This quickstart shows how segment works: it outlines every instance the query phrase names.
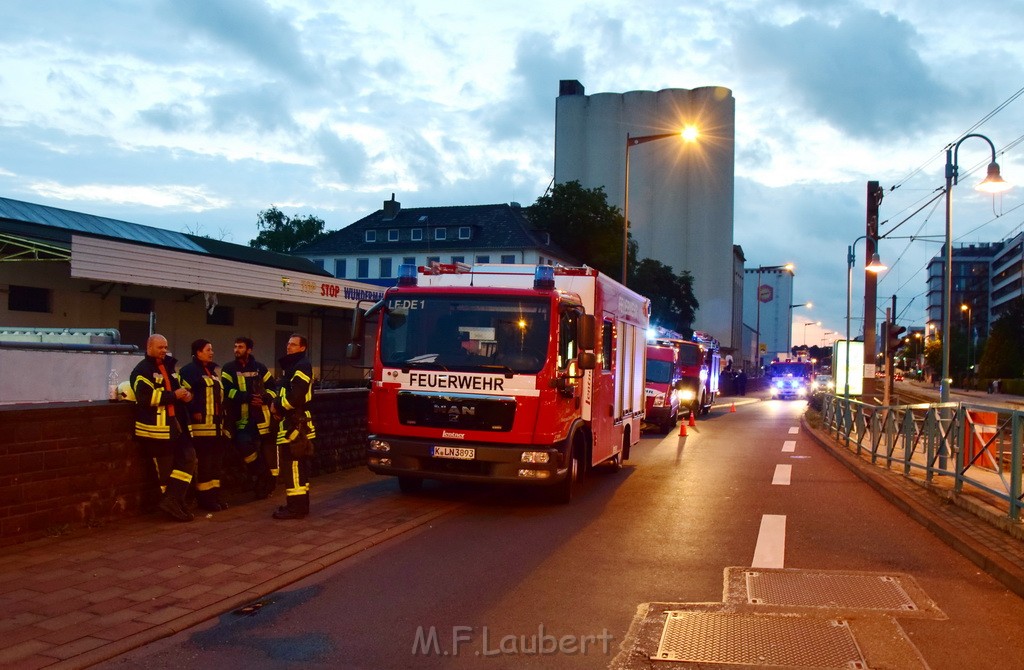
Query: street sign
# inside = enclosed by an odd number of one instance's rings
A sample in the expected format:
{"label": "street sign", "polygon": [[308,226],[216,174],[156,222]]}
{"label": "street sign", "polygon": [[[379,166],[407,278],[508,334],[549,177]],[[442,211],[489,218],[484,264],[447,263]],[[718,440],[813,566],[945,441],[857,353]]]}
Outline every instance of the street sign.
{"label": "street sign", "polygon": [[774,288],[770,285],[764,284],[759,286],[758,293],[758,300],[763,303],[767,303],[773,301]]}
{"label": "street sign", "polygon": [[759,350],[760,348],[760,353],[763,354],[767,353],[767,344],[765,343],[760,343]]}

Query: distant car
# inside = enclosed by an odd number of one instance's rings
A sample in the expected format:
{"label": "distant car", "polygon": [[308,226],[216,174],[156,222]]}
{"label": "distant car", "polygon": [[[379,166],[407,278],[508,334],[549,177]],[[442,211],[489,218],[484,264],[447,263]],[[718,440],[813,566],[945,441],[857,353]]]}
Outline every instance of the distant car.
{"label": "distant car", "polygon": [[903,373],[897,371],[894,375],[894,380],[898,382],[903,381],[904,377]]}
{"label": "distant car", "polygon": [[831,375],[825,374],[819,374],[814,377],[813,384],[813,390],[816,392],[828,392],[834,390],[834,382]]}

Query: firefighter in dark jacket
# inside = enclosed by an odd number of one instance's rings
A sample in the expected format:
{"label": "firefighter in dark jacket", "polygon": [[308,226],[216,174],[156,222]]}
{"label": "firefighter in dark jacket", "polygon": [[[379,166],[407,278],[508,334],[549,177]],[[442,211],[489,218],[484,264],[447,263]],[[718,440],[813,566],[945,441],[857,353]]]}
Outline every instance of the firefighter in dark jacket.
{"label": "firefighter in dark jacket", "polygon": [[179,376],[183,387],[192,393],[192,399],[187,403],[189,424],[188,428],[196,453],[198,464],[195,486],[197,502],[202,509],[213,512],[227,509],[228,505],[221,499],[220,480],[223,468],[223,453],[226,434],[224,424],[223,393],[221,377],[214,360],[212,344],[206,339],[197,339],[191,345],[192,361],[180,369]]}
{"label": "firefighter in dark jacket", "polygon": [[310,467],[315,431],[308,406],[313,397],[312,380],[312,368],[306,354],[307,342],[303,336],[293,334],[287,342],[287,354],[279,360],[283,373],[276,397],[273,403],[272,412],[280,421],[277,437],[277,443],[280,450],[281,466],[286,483],[286,504],[273,513],[273,518],[283,520],[306,518],[309,512],[309,487]]}
{"label": "firefighter in dark jacket", "polygon": [[175,372],[175,359],[168,354],[168,343],[164,336],[155,333],[149,337],[146,344],[146,357],[131,371],[130,382],[136,401],[135,435],[145,453],[155,464],[162,494],[158,508],[171,517],[182,522],[191,521],[194,517],[185,504],[185,496],[196,470],[196,455],[187,430],[187,411],[185,404],[193,395],[181,386]]}
{"label": "firefighter in dark jacket", "polygon": [[267,498],[273,492],[279,472],[276,439],[270,409],[275,396],[273,375],[264,364],[256,360],[252,353],[254,346],[252,338],[241,336],[234,341],[234,360],[224,364],[221,374],[224,389],[227,425],[237,452],[242,459],[252,480],[255,498],[259,500]]}

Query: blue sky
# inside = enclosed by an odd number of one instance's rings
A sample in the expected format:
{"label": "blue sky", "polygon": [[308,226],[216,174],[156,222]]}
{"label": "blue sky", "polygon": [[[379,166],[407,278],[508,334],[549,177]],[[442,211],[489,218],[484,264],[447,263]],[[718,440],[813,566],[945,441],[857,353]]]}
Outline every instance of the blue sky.
{"label": "blue sky", "polygon": [[[878,180],[887,193],[880,209],[883,235],[920,207],[943,185],[944,147],[972,129],[993,139],[1006,180],[1024,185],[1024,163],[1018,143],[1024,134],[1024,96],[985,118],[1024,87],[1024,11],[1014,2],[779,0],[490,2],[404,1],[377,4],[333,1],[179,0],[38,1],[0,5],[0,195],[243,243],[256,236],[256,214],[274,204],[290,215],[315,214],[336,230],[379,208],[392,192],[406,206],[534,202],[553,177],[554,107],[560,79],[579,79],[590,93],[725,85],[736,98],[735,242],[743,247],[749,266],[796,263],[795,302],[814,301],[814,310],[795,310],[795,323],[822,320],[822,330],[845,330],[846,248],[864,230],[866,181]],[[880,245],[883,260],[893,268],[881,278],[878,293],[882,312],[894,293],[905,324],[923,322],[925,263],[939,251],[945,216],[941,201],[913,216]],[[998,241],[1020,232],[1024,219],[1020,188],[994,200],[970,188],[983,176],[989,150],[981,140],[967,140],[960,149],[962,183],[954,191],[955,243]],[[854,281],[854,333],[861,329],[860,281]],[[822,334],[811,327],[807,339],[818,344]]]}

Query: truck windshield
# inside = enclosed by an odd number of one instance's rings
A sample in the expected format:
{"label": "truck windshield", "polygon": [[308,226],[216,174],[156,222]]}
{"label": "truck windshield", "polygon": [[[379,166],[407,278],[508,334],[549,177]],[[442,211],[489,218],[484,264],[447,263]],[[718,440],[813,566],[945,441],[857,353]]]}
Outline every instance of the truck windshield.
{"label": "truck windshield", "polygon": [[543,367],[548,351],[550,324],[550,304],[545,298],[508,298],[402,293],[400,297],[390,298],[385,305],[381,330],[380,347],[381,363],[386,366],[491,371],[496,368],[517,373],[536,373]]}
{"label": "truck windshield", "polygon": [[769,367],[769,375],[773,377],[787,376],[798,377],[809,377],[811,373],[811,363],[793,362],[795,363],[772,363]]}
{"label": "truck windshield", "polygon": [[653,360],[648,358],[646,365],[646,381],[654,383],[667,384],[672,383],[673,364],[671,361],[659,360]]}

